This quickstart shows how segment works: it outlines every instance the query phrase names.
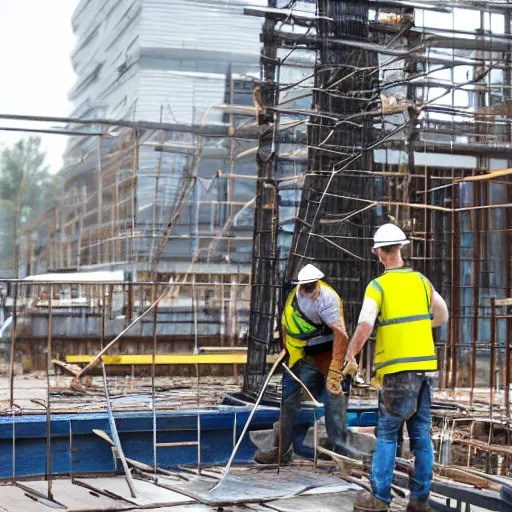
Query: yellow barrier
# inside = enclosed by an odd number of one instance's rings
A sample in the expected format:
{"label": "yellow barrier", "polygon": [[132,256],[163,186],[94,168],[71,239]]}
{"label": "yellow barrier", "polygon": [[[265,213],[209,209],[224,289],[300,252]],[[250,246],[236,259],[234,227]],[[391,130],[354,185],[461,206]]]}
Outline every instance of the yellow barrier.
{"label": "yellow barrier", "polygon": [[[155,364],[160,365],[184,365],[207,364],[247,364],[247,354],[238,352],[225,352],[227,353],[203,354],[157,354],[155,358]],[[102,356],[102,359],[105,365],[152,365],[152,354],[136,355],[127,355]],[[78,364],[91,362],[94,356],[86,355],[67,355],[65,359],[67,363],[71,363]],[[278,355],[269,355],[267,358],[267,363],[272,364]]]}

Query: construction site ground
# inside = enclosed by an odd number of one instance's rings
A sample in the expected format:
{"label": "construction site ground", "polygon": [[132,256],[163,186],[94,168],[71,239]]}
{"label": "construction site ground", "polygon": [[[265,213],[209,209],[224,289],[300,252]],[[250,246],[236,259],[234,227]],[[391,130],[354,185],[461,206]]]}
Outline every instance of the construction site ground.
{"label": "construction site ground", "polygon": [[[216,489],[211,491],[220,476],[220,468],[209,468],[200,476],[185,472],[176,472],[177,477],[159,475],[156,481],[151,481],[146,477],[137,477],[134,481],[136,497],[131,496],[125,479],[121,476],[53,480],[53,500],[51,504],[44,501],[48,485],[43,481],[22,482],[21,486],[7,485],[0,487],[1,510],[7,512],[28,512],[45,510],[50,506],[54,509],[58,503],[71,512],[100,512],[108,510],[125,511],[139,511],[151,509],[159,511],[230,512],[245,511],[266,512],[270,510],[281,512],[307,511],[312,512],[351,512],[356,494],[361,489],[358,485],[346,481],[344,475],[332,464],[316,467],[298,465],[282,467],[278,474],[275,468],[267,469],[246,466],[234,468],[228,479]],[[406,510],[407,498],[397,498],[392,503],[391,510],[396,511]],[[432,495],[435,501],[444,505],[450,501],[438,495]],[[477,512],[485,509],[472,506],[471,510]],[[451,504],[456,507],[456,502],[452,499]]]}

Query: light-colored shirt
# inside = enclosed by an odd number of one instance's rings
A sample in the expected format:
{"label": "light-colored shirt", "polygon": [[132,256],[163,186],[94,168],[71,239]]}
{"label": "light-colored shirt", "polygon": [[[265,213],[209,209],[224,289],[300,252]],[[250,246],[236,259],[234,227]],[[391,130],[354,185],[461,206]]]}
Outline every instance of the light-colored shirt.
{"label": "light-colored shirt", "polygon": [[327,325],[338,321],[342,321],[340,299],[336,293],[330,289],[322,285],[318,297],[314,299],[301,295],[300,290],[297,293],[297,299],[298,305],[303,314],[312,322],[316,324],[320,324],[323,323]]}

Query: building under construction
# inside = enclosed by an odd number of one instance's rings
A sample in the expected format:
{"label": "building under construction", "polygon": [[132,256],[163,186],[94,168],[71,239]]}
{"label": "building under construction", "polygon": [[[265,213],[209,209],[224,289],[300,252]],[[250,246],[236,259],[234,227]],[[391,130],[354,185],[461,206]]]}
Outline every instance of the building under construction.
{"label": "building under construction", "polygon": [[[374,230],[385,222],[396,222],[412,240],[405,260],[426,275],[450,306],[450,323],[436,333],[440,372],[433,404],[435,453],[434,506],[451,511],[450,500],[492,510],[511,510],[510,357],[512,330],[512,140],[511,87],[512,4],[498,0],[409,1],[371,0],[300,0],[172,2],[142,0],[134,2],[79,3],[74,21],[79,40],[74,58],[85,79],[73,90],[82,105],[70,118],[60,120],[71,135],[66,161],[64,195],[53,216],[23,234],[20,268],[29,279],[8,281],[3,308],[11,320],[5,348],[9,377],[3,381],[5,423],[0,423],[7,470],[3,475],[38,503],[62,504],[69,492],[52,480],[54,476],[114,472],[120,459],[127,484],[71,479],[72,483],[127,507],[185,506],[288,510],[314,509],[304,490],[324,486],[328,473],[347,484],[366,485],[368,473],[364,461],[327,455],[336,463],[319,463],[317,402],[305,408],[314,426],[315,459],[280,475],[258,470],[263,485],[256,484],[252,467],[242,467],[228,480],[214,468],[201,469],[201,464],[224,465],[234,444],[231,462],[249,463],[259,434],[244,438],[245,430],[269,430],[278,416],[279,379],[273,380],[254,419],[249,412],[281,347],[278,325],[283,301],[300,267],[313,261],[343,298],[349,333],[353,332],[366,285],[381,271],[370,250]],[[373,436],[365,428],[375,425],[375,395],[370,389],[351,403],[351,439],[362,453],[370,451]],[[32,396],[26,386],[17,386],[15,367],[35,337],[47,385],[42,396]],[[337,489],[331,480],[321,510],[351,510],[352,487]],[[117,109],[89,108],[85,96],[103,97],[105,105],[115,106],[108,92],[118,80],[140,84],[118,98]],[[190,503],[162,499],[141,503],[141,482],[186,496]],[[404,474],[411,470],[405,441],[394,481],[397,511],[404,503]],[[105,48],[101,36],[124,49],[119,62],[92,58]],[[32,413],[37,419],[39,464],[29,464]],[[145,87],[164,90],[173,101],[137,102]],[[359,362],[368,379],[372,372],[372,343]],[[160,36],[168,21],[184,32],[173,41]],[[232,380],[212,376],[226,363],[234,367]],[[19,478],[45,476],[45,486],[19,484]],[[222,495],[211,490],[219,479],[229,486]],[[54,364],[74,377],[53,376]],[[51,277],[55,271],[79,271],[71,276]],[[101,280],[88,273],[95,270],[109,271]],[[286,478],[300,482],[299,489],[286,487]],[[244,366],[242,393],[238,384],[239,366]],[[197,475],[179,466],[194,463]],[[123,39],[132,30],[133,46]],[[215,38],[226,31],[231,41]],[[66,465],[54,453],[66,453]],[[199,54],[211,50],[210,60]]]}

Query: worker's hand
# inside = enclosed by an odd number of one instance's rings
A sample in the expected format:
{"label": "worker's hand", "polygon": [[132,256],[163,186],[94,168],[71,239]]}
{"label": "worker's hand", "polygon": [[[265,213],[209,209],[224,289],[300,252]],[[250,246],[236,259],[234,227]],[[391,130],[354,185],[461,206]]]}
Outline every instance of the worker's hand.
{"label": "worker's hand", "polygon": [[350,360],[346,360],[343,366],[341,371],[342,371],[343,376],[352,375],[350,376],[355,376],[357,373],[358,369],[358,365],[354,357]]}
{"label": "worker's hand", "polygon": [[336,366],[331,363],[327,377],[327,385],[326,385],[328,392],[335,395],[339,395],[342,393],[341,388],[341,381],[343,376],[341,371]]}
{"label": "worker's hand", "polygon": [[377,377],[376,376],[372,378],[370,384],[378,390],[382,388],[382,384],[381,380]]}

